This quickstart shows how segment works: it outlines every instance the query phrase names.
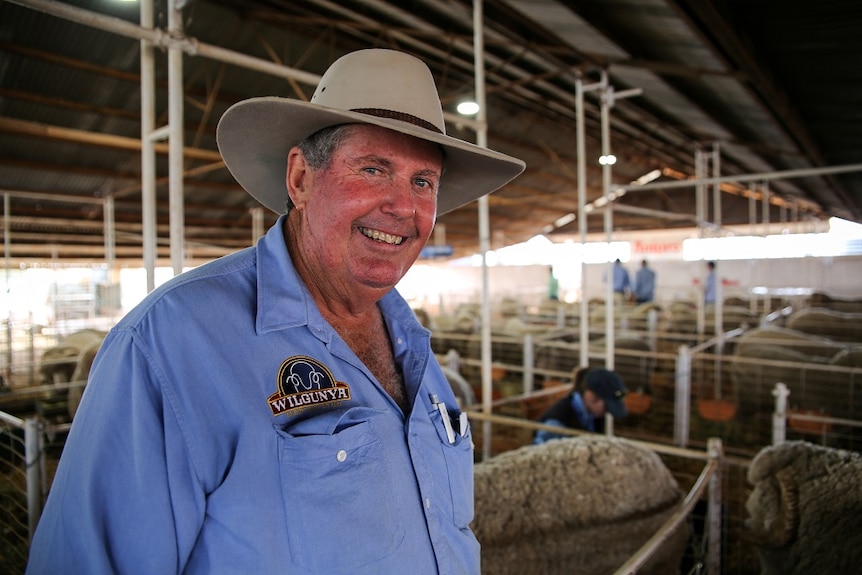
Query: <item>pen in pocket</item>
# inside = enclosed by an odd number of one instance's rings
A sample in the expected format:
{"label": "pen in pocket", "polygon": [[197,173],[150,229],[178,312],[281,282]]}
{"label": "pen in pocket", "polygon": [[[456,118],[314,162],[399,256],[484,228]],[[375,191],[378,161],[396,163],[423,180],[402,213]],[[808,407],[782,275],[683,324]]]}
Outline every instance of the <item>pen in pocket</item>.
{"label": "pen in pocket", "polygon": [[455,434],[449,414],[447,409],[445,403],[441,402],[436,394],[430,394],[431,401],[435,408],[439,410],[449,443],[452,444],[455,442]]}

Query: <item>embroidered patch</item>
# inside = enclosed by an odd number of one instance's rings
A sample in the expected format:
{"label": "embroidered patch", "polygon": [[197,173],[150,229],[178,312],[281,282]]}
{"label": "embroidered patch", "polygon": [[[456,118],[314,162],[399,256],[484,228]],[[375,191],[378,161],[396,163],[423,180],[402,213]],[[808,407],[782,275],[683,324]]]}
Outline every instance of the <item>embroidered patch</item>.
{"label": "embroidered patch", "polygon": [[337,403],[351,399],[349,384],[342,382],[337,382],[328,368],[317,360],[306,356],[292,356],[284,361],[280,366],[277,377],[278,391],[267,398],[272,414],[276,415],[296,410],[300,411],[305,409],[328,404]]}

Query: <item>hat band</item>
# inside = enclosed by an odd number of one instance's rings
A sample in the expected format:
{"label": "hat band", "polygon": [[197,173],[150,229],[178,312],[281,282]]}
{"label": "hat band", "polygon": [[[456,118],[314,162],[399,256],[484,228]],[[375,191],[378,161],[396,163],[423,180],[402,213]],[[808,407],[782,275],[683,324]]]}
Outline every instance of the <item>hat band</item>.
{"label": "hat band", "polygon": [[406,122],[443,135],[443,132],[437,126],[427,121],[409,114],[404,113],[391,110],[374,108],[356,108],[349,111],[390,119],[393,119]]}

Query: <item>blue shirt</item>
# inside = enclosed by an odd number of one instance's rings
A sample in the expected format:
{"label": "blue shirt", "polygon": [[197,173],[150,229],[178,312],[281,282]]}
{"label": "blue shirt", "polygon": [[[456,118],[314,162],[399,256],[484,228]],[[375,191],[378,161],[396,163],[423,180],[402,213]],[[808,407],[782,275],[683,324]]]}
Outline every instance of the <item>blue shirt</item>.
{"label": "blue shirt", "polygon": [[[430,350],[430,332],[421,326],[406,303],[394,290],[379,301],[413,409],[406,417],[365,366],[324,319],[294,269],[284,243],[281,219],[257,245],[180,275],[153,292],[110,331],[95,362],[32,544],[28,573],[255,574],[369,574],[408,573],[479,574],[479,546],[468,526],[473,517],[473,453],[469,427],[460,428],[455,396]],[[430,395],[445,403],[454,420],[455,438],[451,443]]]}
{"label": "blue shirt", "polygon": [[705,294],[704,298],[706,303],[715,303],[716,299],[716,274],[714,270],[713,270],[708,273],[705,283]]}
{"label": "blue shirt", "polygon": [[620,264],[615,264],[613,267],[613,289],[615,292],[624,293],[630,289],[630,277],[627,270]]}
{"label": "blue shirt", "polygon": [[[578,424],[577,428],[593,432],[597,431],[596,419],[593,415],[589,413],[584,404],[580,392],[572,392],[570,399],[567,400],[566,410],[562,411],[560,415],[566,414],[569,418],[574,417]],[[534,435],[533,443],[537,445],[542,444],[550,440],[572,436],[555,433],[549,430],[538,429]],[[541,420],[541,424],[564,428],[569,427],[576,428],[566,424],[562,419],[550,418]]]}
{"label": "blue shirt", "polygon": [[635,279],[635,284],[634,291],[637,301],[642,302],[649,302],[654,300],[654,289],[656,273],[648,267],[642,267],[636,272]]}

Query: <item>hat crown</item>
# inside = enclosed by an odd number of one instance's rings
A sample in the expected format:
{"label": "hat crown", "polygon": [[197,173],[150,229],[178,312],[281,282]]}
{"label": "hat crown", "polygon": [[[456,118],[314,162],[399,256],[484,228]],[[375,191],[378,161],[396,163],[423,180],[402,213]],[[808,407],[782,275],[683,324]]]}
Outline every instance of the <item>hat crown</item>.
{"label": "hat crown", "polygon": [[445,134],[445,123],[439,98],[433,76],[424,62],[406,53],[382,49],[367,49],[349,53],[336,60],[323,75],[311,99],[313,104],[346,111],[356,111],[403,121]]}

